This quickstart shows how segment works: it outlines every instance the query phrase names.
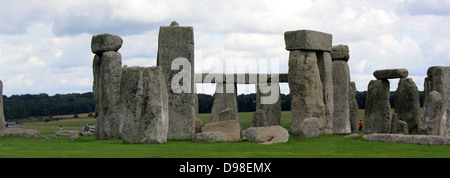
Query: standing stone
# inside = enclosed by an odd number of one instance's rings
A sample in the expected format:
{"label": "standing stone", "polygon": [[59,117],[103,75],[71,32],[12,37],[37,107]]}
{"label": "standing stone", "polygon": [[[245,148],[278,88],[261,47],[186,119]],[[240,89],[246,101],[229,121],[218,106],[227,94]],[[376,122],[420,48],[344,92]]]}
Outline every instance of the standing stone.
{"label": "standing stone", "polygon": [[348,95],[349,91],[350,76],[348,64],[346,61],[340,60],[333,60],[333,72],[334,102],[333,125],[333,131],[338,134],[351,133],[350,114],[349,99]]}
{"label": "standing stone", "polygon": [[351,128],[352,133],[357,133],[359,128],[359,113],[358,115],[359,110],[359,106],[356,99],[356,87],[355,82],[351,81],[349,85],[349,93],[348,95],[349,99],[350,115],[349,113],[350,118]]}
{"label": "standing stone", "polygon": [[332,58],[330,53],[328,52],[318,52],[320,51],[316,52],[316,53],[318,60],[318,64],[323,90],[323,99],[325,107],[325,122],[324,120],[325,129],[323,133],[321,134],[333,134],[333,124],[334,102],[334,94],[333,75],[333,71]]}
{"label": "standing stone", "polygon": [[[158,43],[157,66],[161,66],[165,78],[165,82],[168,90],[169,124],[168,139],[191,139],[195,131],[195,97],[194,88],[195,84],[194,77],[194,37],[193,28],[189,26],[180,26],[173,22],[171,26],[160,26]],[[172,83],[172,79],[177,76],[182,75],[181,81],[173,81],[176,83],[181,82],[180,86],[188,89],[180,92],[175,92]],[[172,62],[176,60],[181,61],[189,62],[190,66],[174,66],[180,70],[172,70]],[[185,86],[182,81],[187,81]]]}
{"label": "standing stone", "polygon": [[397,113],[398,120],[405,121],[408,125],[408,132],[411,134],[416,134],[420,118],[420,109],[419,94],[418,89],[414,82],[411,78],[401,78],[398,84],[398,87],[395,93],[395,100],[394,98],[395,106],[395,113]]}
{"label": "standing stone", "polygon": [[[254,86],[256,86],[256,108],[257,112],[259,110],[263,111],[266,119],[266,126],[279,125],[280,125],[281,115],[281,105],[280,88],[278,83],[273,83],[273,85],[276,85],[277,90],[275,91],[271,91],[267,93],[262,93],[261,90],[267,91],[269,88],[273,88],[275,87],[267,86],[267,84],[260,84],[258,83]],[[273,95],[273,94],[278,95],[278,99],[276,103],[272,104],[261,104],[261,97],[265,97]],[[273,92],[275,93],[270,93]]]}
{"label": "standing stone", "polygon": [[448,66],[445,67],[441,66],[433,66],[428,69],[427,74],[428,77],[425,78],[424,89],[425,90],[424,95],[425,99],[431,91],[436,91],[440,93],[442,95],[444,107],[444,111],[446,116],[447,124],[446,122],[446,127],[447,129],[445,134],[446,136],[450,136],[450,67]]}
{"label": "standing stone", "polygon": [[124,143],[141,143],[146,144],[159,143],[164,143],[167,141],[168,123],[169,122],[167,86],[166,87],[164,76],[160,67],[129,67],[124,69],[121,82],[120,102],[121,116],[123,122],[122,137]]}
{"label": "standing stone", "polygon": [[[117,139],[121,137],[120,130],[120,115],[119,111],[120,109],[119,105],[120,85],[122,73],[122,64],[121,55],[119,52],[110,51],[102,53],[102,58],[94,57],[94,92],[96,101],[96,110],[98,113],[96,130],[97,138],[100,139]],[[99,62],[99,64],[95,64],[95,62]],[[96,70],[99,70],[98,74]],[[95,78],[96,76],[99,78]]]}
{"label": "standing stone", "polygon": [[447,117],[444,108],[444,101],[442,96],[439,92],[435,91],[430,91],[427,95],[424,102],[424,108],[421,121],[420,120],[419,129],[419,134],[428,135],[437,135],[444,136],[446,129]]}
{"label": "standing stone", "polygon": [[292,115],[291,124],[292,134],[297,136],[301,134],[300,126],[304,119],[312,117],[318,118],[320,132],[324,132],[325,128],[325,106],[323,100],[323,90],[318,67],[316,53],[313,51],[307,51],[296,50],[290,51],[289,62],[289,73],[288,71],[290,93],[291,95],[291,105]]}
{"label": "standing stone", "polygon": [[396,113],[392,113],[391,125],[391,129],[390,129],[392,134],[409,134],[408,125],[405,121],[399,120],[398,119],[398,114]]}
{"label": "standing stone", "polygon": [[368,89],[365,108],[365,127],[364,129],[366,134],[375,133],[389,133],[391,124],[391,109],[389,101],[390,93],[389,89],[390,85],[388,80],[371,80],[368,85]]}
{"label": "standing stone", "polygon": [[[215,122],[229,120],[235,120],[239,121],[238,115],[237,96],[237,88],[236,84],[231,84],[217,83],[216,86],[216,91],[214,95],[214,101],[213,106],[211,112],[211,121],[209,122]],[[231,93],[227,93],[226,89],[226,85],[233,85],[233,92]],[[220,117],[220,113],[228,108],[230,110],[224,116]]]}
{"label": "standing stone", "polygon": [[5,127],[6,122],[5,119],[4,113],[3,102],[3,84],[1,80],[0,81],[0,136],[3,131]]}
{"label": "standing stone", "polygon": [[260,110],[256,110],[253,114],[252,121],[251,119],[250,127],[267,127],[268,125],[267,119],[264,111]]}

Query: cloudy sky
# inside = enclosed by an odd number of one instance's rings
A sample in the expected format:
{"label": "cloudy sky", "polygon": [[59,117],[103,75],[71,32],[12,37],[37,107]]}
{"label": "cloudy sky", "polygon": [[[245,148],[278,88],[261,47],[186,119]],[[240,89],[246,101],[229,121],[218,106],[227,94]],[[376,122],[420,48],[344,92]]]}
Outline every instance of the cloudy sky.
{"label": "cloudy sky", "polygon": [[[92,63],[93,55],[90,49],[91,38],[94,34],[107,33],[117,34],[125,40],[120,50],[124,65],[133,66],[156,66],[157,43],[159,27],[169,25],[174,19],[182,26],[193,26],[195,38],[196,74],[201,69],[218,60],[241,65],[253,66],[252,61],[263,59],[275,59],[279,61],[279,72],[287,73],[288,52],[285,48],[283,32],[292,30],[307,29],[325,32],[333,35],[333,45],[346,44],[350,49],[349,65],[351,73],[351,80],[356,82],[358,91],[366,90],[374,70],[392,68],[406,68],[420,90],[423,90],[423,81],[429,66],[450,66],[450,0],[314,0],[244,0],[108,0],[0,0],[0,79],[4,84],[4,95],[49,93],[49,95],[92,91]],[[199,92],[211,94],[210,86],[197,85]],[[391,80],[391,91],[396,89],[398,80]],[[289,93],[288,84],[282,84],[282,93]],[[239,89],[239,93],[252,92],[253,85],[244,90]]]}

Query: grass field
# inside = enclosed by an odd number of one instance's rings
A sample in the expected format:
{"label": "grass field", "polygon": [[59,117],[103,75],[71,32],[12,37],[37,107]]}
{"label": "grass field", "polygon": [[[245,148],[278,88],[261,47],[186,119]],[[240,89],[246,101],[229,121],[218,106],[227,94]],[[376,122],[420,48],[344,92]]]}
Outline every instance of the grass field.
{"label": "grass field", "polygon": [[[355,138],[344,138],[344,135],[325,135],[315,138],[301,138],[291,135],[288,142],[270,145],[259,145],[256,143],[244,141],[237,143],[214,143],[194,142],[190,140],[169,140],[164,144],[123,144],[121,140],[98,140],[93,136],[82,136],[79,140],[69,141],[67,136],[60,136],[55,139],[37,139],[17,137],[6,137],[0,138],[0,158],[5,158],[9,157],[18,158],[94,158],[362,158],[412,158],[450,158],[450,145],[426,145],[404,144],[377,142],[368,142],[359,137]],[[26,128],[38,129],[42,135],[53,134],[62,124],[65,130],[80,130],[83,125],[88,124],[95,124],[95,119],[81,118],[79,119],[70,119],[57,121],[26,124],[22,126]],[[239,113],[239,118],[243,129],[248,128],[252,113]],[[281,125],[289,130],[290,126],[290,112],[282,112],[282,118]],[[200,114],[200,118],[206,123],[209,122],[210,114]],[[360,116],[363,116],[363,111],[360,111]]]}

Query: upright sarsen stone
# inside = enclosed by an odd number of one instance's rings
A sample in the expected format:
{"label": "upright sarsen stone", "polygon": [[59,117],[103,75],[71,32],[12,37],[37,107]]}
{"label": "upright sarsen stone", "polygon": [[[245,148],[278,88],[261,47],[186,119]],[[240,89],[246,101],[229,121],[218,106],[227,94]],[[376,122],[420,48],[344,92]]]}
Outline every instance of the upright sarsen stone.
{"label": "upright sarsen stone", "polygon": [[318,118],[319,132],[324,132],[325,128],[325,107],[323,99],[323,91],[317,60],[316,53],[313,51],[307,51],[296,50],[290,51],[289,62],[289,71],[288,75],[289,79],[289,85],[291,97],[291,103],[292,117],[291,124],[292,134],[298,136],[301,134],[301,130],[300,126],[304,119],[312,117]]}
{"label": "upright sarsen stone", "polygon": [[351,81],[349,85],[349,93],[348,95],[350,111],[349,113],[350,119],[351,129],[352,133],[357,133],[359,128],[358,122],[359,124],[359,113],[358,115],[359,110],[359,106],[356,99],[356,86],[355,82]]}
{"label": "upright sarsen stone", "polygon": [[[178,23],[172,23],[171,26],[160,26],[158,43],[157,66],[161,66],[164,75],[168,91],[169,124],[168,139],[191,139],[195,131],[195,99],[194,88],[195,84],[194,77],[194,37],[193,28],[189,26],[179,26]],[[175,90],[175,92],[171,82],[178,83],[182,83],[182,86],[188,89],[180,92]],[[178,59],[183,59],[180,61],[187,61],[188,65],[186,66],[178,66],[172,63]],[[181,81],[171,81],[177,76],[176,80],[181,79],[177,77],[182,74]],[[175,66],[175,70],[171,69]]]}
{"label": "upright sarsen stone", "polygon": [[94,92],[96,103],[96,110],[98,114],[96,121],[97,121],[96,132],[98,139],[116,139],[120,138],[120,122],[119,105],[120,85],[122,73],[122,64],[121,55],[119,52],[110,51],[102,53],[102,58],[94,57]]}
{"label": "upright sarsen stone", "polygon": [[160,143],[164,143],[167,141],[167,137],[169,118],[167,87],[165,83],[164,75],[159,67],[129,67],[124,69],[121,82],[120,103],[120,116],[123,123],[122,132],[122,138],[124,143],[141,143],[145,144]]}
{"label": "upright sarsen stone", "polygon": [[333,125],[333,129],[334,133],[340,134],[347,133],[351,133],[350,114],[349,100],[348,96],[349,90],[350,76],[349,69],[347,61],[339,60],[333,60],[333,76],[334,102]]}
{"label": "upright sarsen stone", "polygon": [[[266,84],[264,84],[259,83],[255,85],[256,87],[256,111],[260,110],[265,113],[264,114],[267,122],[267,126],[278,125],[280,125],[281,117],[281,103],[280,90],[279,83],[274,83],[270,84],[276,86],[269,86]],[[278,98],[274,104],[262,104],[261,99],[262,101],[262,97],[267,97],[272,96],[276,94]],[[261,91],[269,91],[268,93],[264,93]],[[277,89],[273,90],[275,88]]]}
{"label": "upright sarsen stone", "polygon": [[[216,122],[230,120],[235,120],[239,121],[238,114],[237,93],[237,88],[236,84],[231,84],[217,83],[216,86],[216,91],[214,95],[214,101],[213,106],[211,110],[211,122]],[[233,92],[227,92],[226,89],[226,85],[232,85],[233,89]],[[222,113],[222,118],[220,113],[225,110],[227,110],[227,112]]]}
{"label": "upright sarsen stone", "polygon": [[426,98],[428,94],[432,91],[436,91],[440,93],[442,95],[444,111],[446,116],[446,129],[445,134],[446,136],[450,136],[450,67],[448,66],[433,66],[428,69],[427,74],[428,77],[425,78],[424,89],[424,97]]}
{"label": "upright sarsen stone", "polygon": [[395,106],[395,113],[397,113],[397,119],[406,122],[408,126],[408,133],[413,134],[417,134],[417,131],[420,118],[420,107],[419,94],[418,89],[412,78],[401,78],[399,81],[397,90],[395,92],[395,100],[394,98]]}
{"label": "upright sarsen stone", "polygon": [[435,91],[430,91],[425,98],[424,104],[424,108],[422,116],[422,118],[420,122],[418,130],[419,130],[419,134],[430,135],[437,135],[444,136],[446,131],[447,116],[445,115],[445,111],[443,99],[442,95],[439,92]]}
{"label": "upright sarsen stone", "polygon": [[325,107],[325,118],[324,122],[325,128],[324,132],[320,134],[333,134],[333,125],[334,103],[334,96],[333,73],[333,66],[331,54],[328,52],[316,52],[317,57],[318,61],[318,65],[320,74],[320,78],[322,83],[323,91],[323,99]]}
{"label": "upright sarsen stone", "polygon": [[6,123],[4,114],[3,101],[3,84],[1,80],[0,81],[0,136],[2,131],[3,132]]}
{"label": "upright sarsen stone", "polygon": [[389,87],[390,85],[388,80],[371,80],[369,83],[366,101],[365,110],[365,126],[364,131],[366,134],[375,133],[389,133],[391,124],[391,109],[389,101],[390,94]]}

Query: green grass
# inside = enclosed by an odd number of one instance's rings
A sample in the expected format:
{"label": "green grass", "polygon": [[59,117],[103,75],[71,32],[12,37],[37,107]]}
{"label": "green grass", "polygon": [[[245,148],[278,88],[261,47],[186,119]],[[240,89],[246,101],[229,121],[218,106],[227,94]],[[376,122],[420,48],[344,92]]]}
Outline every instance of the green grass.
{"label": "green grass", "polygon": [[[450,145],[426,145],[404,144],[377,142],[368,142],[359,137],[355,138],[344,138],[344,135],[325,135],[315,138],[301,138],[291,135],[288,143],[281,143],[270,145],[259,145],[256,143],[244,141],[237,143],[215,143],[193,142],[189,140],[169,140],[164,144],[123,144],[121,140],[98,140],[93,136],[82,136],[79,140],[69,141],[67,136],[60,136],[55,139],[37,139],[17,137],[4,137],[0,138],[0,158],[10,157],[17,158],[48,158],[46,157],[57,158],[91,157],[96,158],[171,158],[358,158],[362,157],[367,158],[408,158],[412,157],[417,158],[432,158],[436,157],[441,158],[450,158]],[[27,124],[22,127],[26,128],[31,128],[38,129],[43,135],[54,133],[61,123],[65,129],[79,129],[87,123],[94,124],[96,120],[90,119],[73,119],[54,122]],[[251,117],[253,113],[239,113],[239,118],[243,129],[248,128]],[[281,125],[289,130],[290,126],[290,112],[282,112],[282,118]],[[200,114],[199,116],[205,123],[209,122],[210,114]]]}

